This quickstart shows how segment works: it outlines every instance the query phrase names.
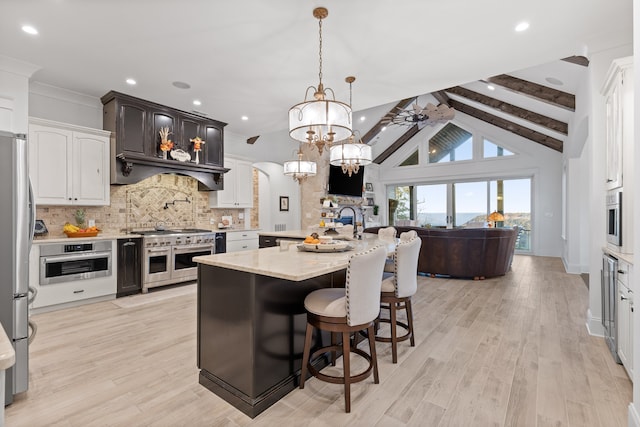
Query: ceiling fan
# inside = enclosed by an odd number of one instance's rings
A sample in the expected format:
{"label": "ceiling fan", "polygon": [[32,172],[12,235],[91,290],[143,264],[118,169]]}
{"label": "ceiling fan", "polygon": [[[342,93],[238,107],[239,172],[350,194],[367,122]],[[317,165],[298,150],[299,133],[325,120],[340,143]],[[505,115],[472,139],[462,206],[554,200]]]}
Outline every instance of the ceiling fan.
{"label": "ceiling fan", "polygon": [[382,124],[387,125],[394,124],[411,126],[418,125],[420,129],[427,125],[432,126],[439,123],[445,123],[455,117],[455,110],[444,103],[437,106],[431,103],[427,103],[426,107],[421,107],[415,102],[410,109],[402,109],[398,108],[399,111],[395,113],[391,112],[381,120]]}

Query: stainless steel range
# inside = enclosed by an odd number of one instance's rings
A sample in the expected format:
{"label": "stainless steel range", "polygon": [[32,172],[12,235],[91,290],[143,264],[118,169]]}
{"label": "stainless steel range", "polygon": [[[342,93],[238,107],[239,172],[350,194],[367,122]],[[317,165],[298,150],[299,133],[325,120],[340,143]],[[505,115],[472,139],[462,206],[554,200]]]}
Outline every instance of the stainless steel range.
{"label": "stainless steel range", "polygon": [[143,260],[144,264],[142,293],[147,293],[150,288],[197,280],[197,264],[192,261],[193,257],[203,255],[209,255],[215,252],[215,233],[208,230],[191,229],[183,230],[168,230],[134,231],[134,233],[143,235],[143,243],[144,251]]}

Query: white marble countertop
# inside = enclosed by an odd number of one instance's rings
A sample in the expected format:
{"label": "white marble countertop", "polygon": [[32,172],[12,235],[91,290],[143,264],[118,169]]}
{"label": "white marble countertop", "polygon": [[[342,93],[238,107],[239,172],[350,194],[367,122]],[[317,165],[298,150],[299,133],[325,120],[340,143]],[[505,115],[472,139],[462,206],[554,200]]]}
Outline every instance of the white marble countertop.
{"label": "white marble countertop", "polygon": [[603,246],[603,251],[615,257],[616,258],[624,261],[631,265],[633,265],[633,258],[634,258],[633,254],[631,254],[621,253],[611,249],[611,248],[605,246],[604,248]]}
{"label": "white marble countertop", "polygon": [[113,240],[121,238],[132,238],[143,237],[137,234],[117,233],[100,233],[94,237],[78,237],[70,238],[66,236],[42,236],[34,238],[33,243],[36,244],[56,243],[67,242],[81,242],[85,241],[108,240]]}
{"label": "white marble countertop", "polygon": [[198,263],[294,281],[300,281],[341,270],[347,267],[348,260],[352,255],[377,245],[384,244],[389,252],[393,251],[395,244],[378,240],[377,235],[369,235],[360,240],[350,242],[354,249],[342,252],[319,253],[300,251],[295,243],[283,246],[227,253],[194,257],[193,260]]}
{"label": "white marble countertop", "polygon": [[[13,347],[2,326],[0,324],[0,370],[5,370],[9,368],[14,365],[15,361],[15,352]],[[4,383],[0,386],[4,387]],[[2,401],[0,404],[4,404]]]}

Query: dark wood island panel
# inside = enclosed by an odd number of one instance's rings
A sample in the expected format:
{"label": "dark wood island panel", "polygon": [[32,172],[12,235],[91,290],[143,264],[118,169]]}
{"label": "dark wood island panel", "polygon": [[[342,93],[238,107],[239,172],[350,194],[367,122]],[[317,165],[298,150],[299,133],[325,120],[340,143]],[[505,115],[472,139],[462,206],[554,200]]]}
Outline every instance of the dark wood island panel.
{"label": "dark wood island panel", "polygon": [[[198,320],[197,324],[199,382],[204,386],[252,418],[258,415],[296,387],[299,381],[306,323],[306,312],[304,308],[304,297],[313,290],[330,287],[344,287],[345,269],[300,281],[294,281],[204,264],[199,264],[198,285]],[[319,369],[328,363],[323,357],[313,362]],[[318,344],[323,341],[328,342],[330,338],[326,335],[317,338]]]}

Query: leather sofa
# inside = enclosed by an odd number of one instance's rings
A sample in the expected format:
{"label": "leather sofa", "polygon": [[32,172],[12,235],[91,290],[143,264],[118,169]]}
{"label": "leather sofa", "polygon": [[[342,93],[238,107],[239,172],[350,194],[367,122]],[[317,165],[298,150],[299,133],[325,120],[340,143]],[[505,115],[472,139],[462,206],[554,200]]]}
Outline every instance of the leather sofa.
{"label": "leather sofa", "polygon": [[[510,269],[513,257],[518,228],[474,228],[446,229],[405,226],[396,226],[397,234],[414,229],[422,240],[422,244],[418,263],[418,272],[433,275],[443,275],[451,277],[481,279],[503,275]],[[372,227],[364,230],[364,232],[377,234],[378,230],[384,227]]]}

